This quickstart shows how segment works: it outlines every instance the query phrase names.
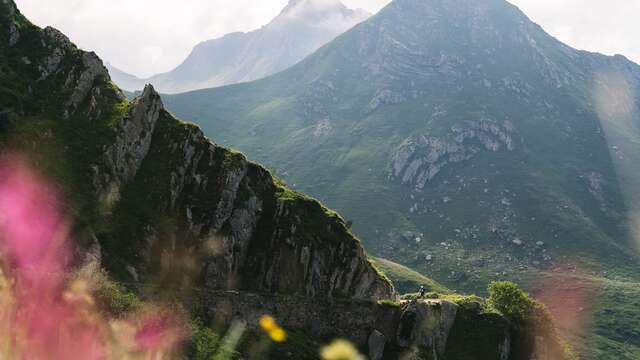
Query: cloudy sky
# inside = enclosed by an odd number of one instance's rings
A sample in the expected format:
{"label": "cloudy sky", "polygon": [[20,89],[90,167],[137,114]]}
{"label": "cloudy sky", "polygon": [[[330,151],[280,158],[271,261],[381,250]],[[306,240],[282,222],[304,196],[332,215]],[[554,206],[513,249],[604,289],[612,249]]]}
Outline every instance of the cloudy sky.
{"label": "cloudy sky", "polygon": [[[278,14],[288,0],[64,0],[15,0],[21,11],[37,24],[42,26],[51,25],[61,30],[82,48],[94,50],[105,60],[126,71],[142,77],[170,70],[181,62],[198,42],[218,37],[232,31],[248,31],[259,27]],[[510,0],[553,35],[577,48],[611,54],[620,53],[640,63],[640,22],[636,19],[640,11],[640,0]],[[389,0],[343,0],[346,5],[376,12]]]}

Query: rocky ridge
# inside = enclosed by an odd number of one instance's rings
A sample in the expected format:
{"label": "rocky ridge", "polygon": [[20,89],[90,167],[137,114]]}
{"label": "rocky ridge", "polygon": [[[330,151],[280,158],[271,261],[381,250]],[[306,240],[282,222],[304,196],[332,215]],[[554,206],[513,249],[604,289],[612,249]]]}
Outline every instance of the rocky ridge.
{"label": "rocky ridge", "polygon": [[[142,95],[129,103],[110,82],[107,71],[98,56],[78,50],[63,34],[52,28],[37,29],[16,12],[15,17],[4,16],[3,62],[9,64],[7,70],[23,71],[11,62],[29,56],[29,64],[20,60],[31,78],[25,76],[22,81],[43,105],[32,112],[16,110],[14,127],[20,127],[25,121],[20,118],[41,114],[54,123],[41,124],[34,119],[32,126],[49,126],[50,136],[65,141],[68,136],[99,136],[94,139],[76,139],[65,146],[65,155],[81,152],[97,156],[68,158],[77,177],[94,179],[78,195],[88,207],[94,203],[99,217],[106,218],[108,225],[100,226],[93,219],[84,225],[97,235],[105,265],[117,273],[119,269],[127,269],[126,279],[142,282],[181,255],[200,260],[195,271],[192,285],[215,289],[236,289],[317,296],[386,299],[396,297],[393,288],[370,264],[360,243],[347,229],[344,220],[314,200],[286,188],[265,169],[249,161],[242,155],[220,147],[209,141],[197,127],[180,122],[165,110],[160,97],[151,86],[146,87]],[[169,230],[161,225],[168,217],[177,225]],[[8,97],[3,97],[2,112],[12,111],[7,103]],[[17,31],[21,34],[17,42],[11,41]],[[4,7],[15,8],[12,2],[5,2]],[[67,127],[73,127],[73,133],[68,135]],[[30,97],[18,100],[28,102]],[[10,130],[5,136],[11,138]]]}
{"label": "rocky ridge", "polygon": [[344,337],[356,343],[371,360],[392,359],[434,360],[441,359],[550,360],[562,358],[554,341],[541,333],[530,338],[512,328],[509,322],[499,314],[485,311],[482,304],[474,301],[462,304],[444,300],[418,300],[402,301],[395,304],[335,301],[329,302],[297,297],[284,298],[264,295],[217,291],[209,294],[204,305],[210,311],[209,315],[222,323],[244,322],[251,329],[259,330],[259,319],[265,310],[279,319],[285,328],[302,330],[319,339],[335,336]]}
{"label": "rocky ridge", "polygon": [[[463,359],[456,352],[476,353],[472,359],[510,359],[512,337],[517,335],[510,330],[509,322],[496,313],[483,313],[477,308],[464,307],[448,301],[440,300],[424,300],[404,301],[395,305],[372,303],[347,303],[340,301],[330,303],[294,297],[278,298],[262,295],[246,295],[230,292],[216,292],[207,299],[207,309],[217,309],[210,315],[222,322],[244,321],[252,328],[259,328],[258,319],[265,310],[282,320],[285,327],[306,330],[315,338],[321,339],[332,336],[348,337],[363,349],[370,359]],[[315,322],[317,317],[322,317],[325,321]]]}

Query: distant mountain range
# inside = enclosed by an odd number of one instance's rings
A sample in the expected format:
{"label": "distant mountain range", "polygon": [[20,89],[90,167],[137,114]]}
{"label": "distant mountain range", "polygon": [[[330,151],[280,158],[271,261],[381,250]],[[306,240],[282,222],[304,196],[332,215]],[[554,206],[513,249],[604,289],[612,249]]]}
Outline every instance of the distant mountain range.
{"label": "distant mountain range", "polygon": [[291,0],[276,18],[262,28],[246,33],[238,32],[229,34],[219,38],[203,42],[196,46],[186,60],[172,71],[144,79],[138,78],[107,64],[107,67],[114,82],[124,89],[131,91],[141,90],[148,83],[153,84],[156,89],[163,93],[176,93],[231,84],[259,79],[278,72],[295,64],[337,36],[370,16],[366,11],[348,9],[338,0]]}
{"label": "distant mountain range", "polygon": [[608,56],[576,50],[552,37],[514,6],[503,0],[396,0],[374,16],[340,36],[297,65],[271,77],[253,82],[166,97],[167,107],[180,116],[196,121],[206,132],[225,145],[235,147],[273,168],[291,185],[317,197],[346,216],[371,252],[418,270],[455,289],[481,289],[491,279],[513,279],[530,283],[531,289],[540,289],[532,279],[554,270],[568,268],[591,275],[579,277],[604,296],[592,305],[597,336],[585,340],[589,352],[605,354],[611,359],[631,359],[627,353],[640,350],[640,332],[626,330],[640,325],[640,312],[626,301],[640,295],[636,289],[640,276],[635,234],[640,183],[640,67],[622,56]]}

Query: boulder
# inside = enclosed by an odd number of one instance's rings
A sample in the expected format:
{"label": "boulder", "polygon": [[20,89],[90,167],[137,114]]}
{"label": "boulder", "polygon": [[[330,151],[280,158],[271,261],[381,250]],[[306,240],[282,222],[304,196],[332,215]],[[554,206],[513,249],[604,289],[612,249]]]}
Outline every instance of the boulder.
{"label": "boulder", "polygon": [[368,341],[369,355],[370,360],[381,360],[383,356],[386,343],[386,337],[382,333],[377,330],[373,330],[373,331],[369,337]]}

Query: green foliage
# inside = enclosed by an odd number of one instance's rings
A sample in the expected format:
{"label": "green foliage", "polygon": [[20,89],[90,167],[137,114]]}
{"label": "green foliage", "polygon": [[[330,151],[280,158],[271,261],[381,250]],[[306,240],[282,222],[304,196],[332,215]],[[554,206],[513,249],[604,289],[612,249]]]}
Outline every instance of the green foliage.
{"label": "green foliage", "polygon": [[509,318],[518,321],[522,321],[530,318],[536,304],[530,296],[524,292],[515,284],[511,282],[492,282],[489,286],[488,290],[489,294],[488,300],[488,304]]}
{"label": "green foliage", "polygon": [[244,353],[245,358],[258,360],[266,358],[276,360],[285,359],[308,360],[317,360],[319,350],[321,346],[317,339],[302,331],[287,330],[287,340],[282,343],[275,343],[268,339],[269,345],[266,350],[260,350],[260,343],[264,337],[261,335],[254,335],[253,342],[253,346],[249,347]]}
{"label": "green foliage", "polygon": [[383,300],[379,300],[377,303],[380,305],[397,308],[401,306],[401,303],[397,301],[385,299]]}
{"label": "green foliage", "polygon": [[[416,300],[421,299],[420,294],[416,292],[412,293],[406,293],[401,295],[401,299],[404,300]],[[424,299],[439,299],[443,296],[440,293],[436,292],[426,292],[423,298]]]}
{"label": "green foliage", "polygon": [[186,352],[189,359],[198,360],[212,360],[220,344],[221,337],[214,329],[204,326],[200,320],[196,319],[189,324],[190,332],[190,336]]}
{"label": "green foliage", "polygon": [[409,293],[401,296],[401,300],[418,300],[422,299],[427,300],[439,300],[448,301],[456,304],[465,309],[487,312],[496,312],[496,310],[487,305],[485,299],[475,295],[463,295],[449,292],[444,294],[436,292],[427,292],[422,298],[419,293]]}
{"label": "green foliage", "polygon": [[[614,280],[597,276],[592,276],[584,274],[575,274],[567,275],[549,274],[547,278],[539,279],[542,283],[551,284],[559,289],[572,289],[570,293],[582,299],[581,305],[584,310],[568,308],[565,316],[571,320],[575,315],[579,325],[566,328],[563,322],[557,321],[558,332],[566,338],[577,353],[583,355],[586,360],[635,360],[640,358],[640,315],[637,310],[640,306],[640,283],[623,279]],[[560,312],[566,311],[560,302],[554,310]],[[567,325],[573,325],[577,323],[572,320]]]}
{"label": "green foliage", "polygon": [[[123,100],[123,101],[115,103],[110,111],[108,115],[109,118],[108,123],[109,125],[113,126],[117,124],[128,114],[130,107],[130,102],[127,100]],[[112,83],[108,83],[112,85]]]}
{"label": "green foliage", "polygon": [[453,302],[464,308],[475,308],[480,309],[483,311],[490,311],[493,309],[486,304],[486,300],[476,295],[470,295],[450,294],[446,294],[439,297],[440,299],[449,301]]}
{"label": "green foliage", "polygon": [[99,282],[95,295],[100,308],[117,317],[125,315],[130,312],[138,310],[142,307],[143,304],[136,294],[128,290],[123,286],[110,280],[105,275]]}
{"label": "green foliage", "polygon": [[[317,360],[320,344],[308,334],[300,331],[287,331],[287,340],[281,343],[273,342],[265,332],[246,329],[234,335],[232,328],[228,328],[225,332],[218,328],[205,326],[197,320],[191,323],[191,336],[188,342],[185,354],[188,359],[215,360],[264,360],[269,359],[278,360],[282,359]],[[231,336],[235,341],[229,342]]]}
{"label": "green foliage", "polygon": [[535,345],[535,336],[542,335],[547,343],[549,352],[552,358],[567,360],[572,360],[576,358],[572,350],[565,342],[558,333],[555,326],[555,321],[545,305],[533,299],[512,282],[492,282],[489,286],[487,304],[501,313],[511,320],[517,335],[514,341],[514,352],[522,354],[531,353]]}
{"label": "green foliage", "polygon": [[289,187],[284,180],[281,179],[274,175],[274,184],[277,186],[276,190],[275,195],[278,200],[285,201],[306,201],[317,202],[320,206],[324,213],[329,217],[340,218],[340,215],[336,212],[324,206],[321,202],[306,195]]}

